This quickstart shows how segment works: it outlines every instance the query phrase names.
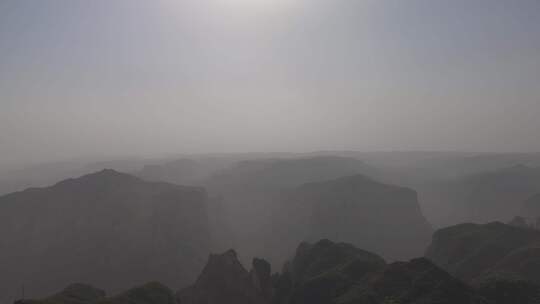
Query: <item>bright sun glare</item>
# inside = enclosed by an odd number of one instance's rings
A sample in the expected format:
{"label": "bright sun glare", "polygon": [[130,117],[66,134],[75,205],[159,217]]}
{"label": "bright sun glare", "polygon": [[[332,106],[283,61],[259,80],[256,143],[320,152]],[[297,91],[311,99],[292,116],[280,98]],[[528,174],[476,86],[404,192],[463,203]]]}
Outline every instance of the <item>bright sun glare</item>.
{"label": "bright sun glare", "polygon": [[250,11],[251,10],[266,10],[283,9],[288,7],[294,4],[298,0],[216,0],[217,3],[221,5],[230,9]]}

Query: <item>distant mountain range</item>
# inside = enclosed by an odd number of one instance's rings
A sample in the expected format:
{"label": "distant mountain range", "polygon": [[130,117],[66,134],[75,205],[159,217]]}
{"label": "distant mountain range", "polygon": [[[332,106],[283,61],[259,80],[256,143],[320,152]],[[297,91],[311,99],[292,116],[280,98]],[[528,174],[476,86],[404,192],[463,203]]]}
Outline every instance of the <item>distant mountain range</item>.
{"label": "distant mountain range", "polygon": [[[14,299],[24,289],[27,297],[44,298],[39,301],[25,300],[19,304],[217,304],[225,303],[266,304],[424,304],[439,303],[540,304],[540,231],[517,220],[510,225],[490,221],[496,219],[507,222],[518,214],[534,221],[540,214],[540,168],[518,165],[451,177],[423,172],[416,174],[408,166],[405,171],[373,166],[374,160],[387,161],[400,154],[369,155],[371,162],[360,161],[353,152],[338,156],[312,155],[308,157],[256,158],[181,159],[152,164],[127,174],[108,169],[62,181],[49,187],[35,188],[0,196],[0,298]],[[480,224],[459,224],[437,230],[434,234],[420,207],[419,195],[425,206],[445,206],[439,211],[441,222],[455,223],[474,221]],[[406,160],[392,160],[401,164],[424,163],[432,156],[439,165],[450,156],[445,154],[413,154]],[[478,168],[490,167],[513,162],[510,158],[494,156],[481,159]],[[420,195],[410,187],[399,186],[392,181],[421,187]],[[271,264],[278,267],[278,273],[271,274]],[[45,298],[65,286],[69,286],[59,293]],[[245,269],[242,264],[251,263],[251,269]],[[200,186],[182,186],[178,183],[183,183]]]}

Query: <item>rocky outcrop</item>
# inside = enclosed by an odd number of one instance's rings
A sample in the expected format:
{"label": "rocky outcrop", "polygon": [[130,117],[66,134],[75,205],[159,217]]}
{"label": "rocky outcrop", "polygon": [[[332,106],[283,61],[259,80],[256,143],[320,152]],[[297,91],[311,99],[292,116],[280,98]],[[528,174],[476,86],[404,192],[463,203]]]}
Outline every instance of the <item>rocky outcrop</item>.
{"label": "rocky outcrop", "polygon": [[165,183],[146,182],[135,177],[111,170],[105,170],[78,178],[66,180],[48,188],[36,188],[0,197],[0,294],[16,296],[21,286],[25,284],[27,296],[39,298],[73,282],[83,282],[103,287],[111,294],[151,280],[158,280],[174,286],[186,285],[193,281],[204,265],[204,258],[210,250],[210,239],[206,209],[206,192],[200,188],[179,186]]}
{"label": "rocky outcrop", "polygon": [[272,292],[272,288],[270,284],[270,266],[266,261],[259,259],[254,259],[251,273],[246,270],[239,261],[236,253],[233,249],[221,254],[211,254],[207,263],[195,284],[178,292],[177,297],[178,303],[183,304],[218,304],[225,303],[248,304],[259,304],[270,303]]}

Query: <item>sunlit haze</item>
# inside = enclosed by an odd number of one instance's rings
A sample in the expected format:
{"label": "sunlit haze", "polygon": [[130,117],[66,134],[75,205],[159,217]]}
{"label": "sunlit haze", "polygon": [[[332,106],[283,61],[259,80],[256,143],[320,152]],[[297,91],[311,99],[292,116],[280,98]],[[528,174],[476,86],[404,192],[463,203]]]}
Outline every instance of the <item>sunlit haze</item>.
{"label": "sunlit haze", "polygon": [[105,155],[157,155],[183,153],[262,151],[379,150],[539,151],[540,105],[538,80],[540,76],[540,4],[535,0],[506,1],[502,0],[412,1],[237,0],[81,1],[64,0],[52,1],[7,0],[0,4],[0,163],[5,164]]}

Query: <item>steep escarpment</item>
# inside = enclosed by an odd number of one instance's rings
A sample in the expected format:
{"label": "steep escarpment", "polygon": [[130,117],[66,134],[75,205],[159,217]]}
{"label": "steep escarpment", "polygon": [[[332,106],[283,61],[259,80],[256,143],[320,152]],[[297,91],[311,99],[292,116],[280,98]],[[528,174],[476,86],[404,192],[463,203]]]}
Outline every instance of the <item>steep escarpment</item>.
{"label": "steep escarpment", "polygon": [[272,231],[273,235],[279,235],[279,242],[289,241],[289,246],[293,247],[302,240],[308,240],[312,241],[324,238],[350,243],[360,248],[375,252],[390,260],[403,259],[409,259],[421,255],[431,236],[431,228],[423,216],[418,205],[416,192],[410,189],[381,183],[375,181],[362,175],[354,175],[333,180],[306,184],[284,194],[284,202],[274,215],[276,219]]}

